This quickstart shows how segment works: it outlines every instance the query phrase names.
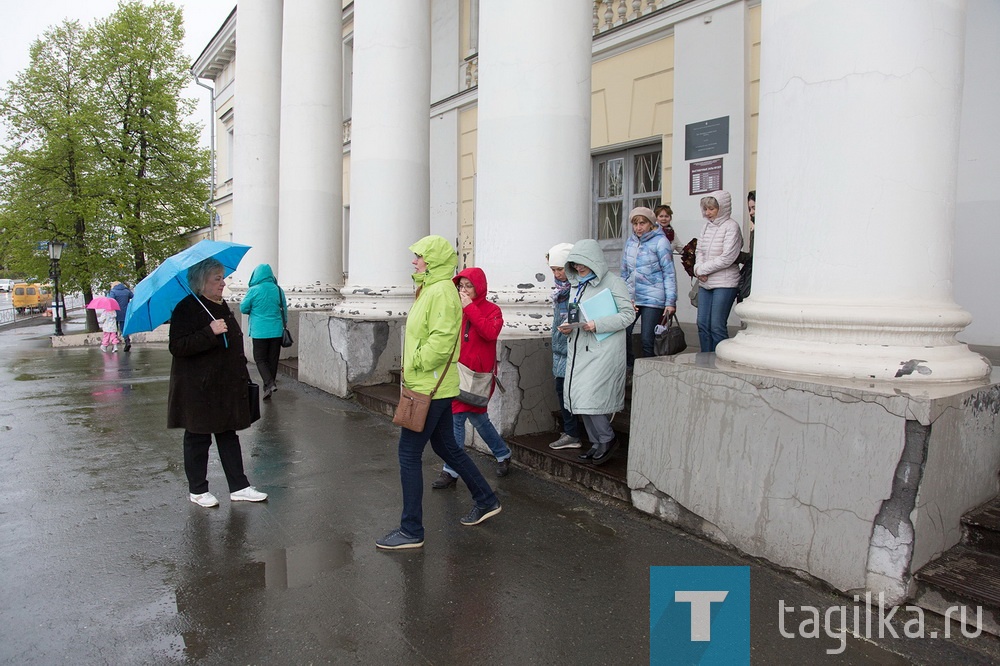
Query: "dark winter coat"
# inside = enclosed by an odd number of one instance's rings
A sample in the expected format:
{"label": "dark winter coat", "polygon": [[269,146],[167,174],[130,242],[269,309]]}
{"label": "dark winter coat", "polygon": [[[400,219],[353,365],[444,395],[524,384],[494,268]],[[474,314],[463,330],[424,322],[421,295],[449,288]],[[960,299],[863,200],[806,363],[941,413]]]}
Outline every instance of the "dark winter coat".
{"label": "dark winter coat", "polygon": [[116,318],[119,325],[125,324],[124,323],[128,306],[133,297],[133,291],[122,283],[118,283],[107,292],[107,296],[116,299],[120,309],[116,313]]}
{"label": "dark winter coat", "polygon": [[[169,335],[169,351],[173,355],[168,392],[168,428],[183,428],[194,433],[216,433],[247,428],[250,424],[247,359],[244,354],[243,337],[238,321],[226,303],[215,303],[206,299],[189,295],[177,305],[171,316]],[[211,320],[221,318],[226,321],[228,332],[222,336],[213,334],[210,327]]]}
{"label": "dark winter coat", "polygon": [[[487,300],[488,286],[485,274],[479,267],[472,267],[464,270],[452,279],[456,287],[463,276],[475,286],[476,296],[471,303],[463,308],[459,362],[475,372],[493,372],[496,364],[497,341],[503,326],[502,310],[495,304]],[[472,406],[456,398],[451,405],[453,413],[465,412],[480,413],[487,413],[487,407]]]}

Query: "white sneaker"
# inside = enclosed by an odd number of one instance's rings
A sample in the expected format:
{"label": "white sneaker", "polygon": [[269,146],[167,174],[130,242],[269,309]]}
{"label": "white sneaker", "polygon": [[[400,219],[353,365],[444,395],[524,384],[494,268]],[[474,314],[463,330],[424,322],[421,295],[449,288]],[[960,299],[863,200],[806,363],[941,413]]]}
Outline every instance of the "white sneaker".
{"label": "white sneaker", "polygon": [[268,495],[257,490],[251,486],[245,488],[230,494],[231,501],[242,501],[259,502],[267,500]]}
{"label": "white sneaker", "polygon": [[562,433],[559,439],[549,444],[549,448],[554,450],[569,449],[578,449],[582,446],[580,438],[572,437],[565,433]]}
{"label": "white sneaker", "polygon": [[199,494],[190,494],[189,497],[190,501],[199,505],[200,506],[208,508],[215,507],[219,505],[218,499],[210,492],[206,492]]}
{"label": "white sneaker", "polygon": [[102,352],[106,352],[108,351],[108,347],[105,345],[101,345],[100,348]]}
{"label": "white sneaker", "polygon": [[119,350],[117,345],[116,345],[112,348],[112,352],[114,353],[117,353]]}

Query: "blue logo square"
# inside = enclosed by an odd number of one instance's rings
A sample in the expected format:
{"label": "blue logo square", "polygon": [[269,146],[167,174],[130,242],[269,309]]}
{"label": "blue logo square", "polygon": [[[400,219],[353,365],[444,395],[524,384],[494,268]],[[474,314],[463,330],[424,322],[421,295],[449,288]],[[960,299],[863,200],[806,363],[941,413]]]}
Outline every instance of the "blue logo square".
{"label": "blue logo square", "polygon": [[719,664],[728,666],[750,664],[750,570],[748,566],[714,567],[691,566],[687,567],[653,566],[650,570],[650,665],[679,665],[694,664],[706,666]]}

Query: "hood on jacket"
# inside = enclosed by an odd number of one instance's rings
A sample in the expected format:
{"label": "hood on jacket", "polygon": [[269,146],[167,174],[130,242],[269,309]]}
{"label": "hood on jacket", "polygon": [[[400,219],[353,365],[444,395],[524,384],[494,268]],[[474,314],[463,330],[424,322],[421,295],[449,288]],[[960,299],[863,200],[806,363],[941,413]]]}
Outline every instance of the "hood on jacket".
{"label": "hood on jacket", "polygon": [[476,292],[476,296],[472,301],[478,304],[486,298],[488,290],[487,280],[484,271],[478,267],[471,267],[463,270],[456,275],[452,280],[457,287],[461,278],[465,278],[472,282]]}
{"label": "hood on jacket", "polygon": [[426,274],[414,274],[414,281],[425,286],[444,280],[452,278],[457,266],[457,253],[453,246],[443,237],[436,235],[429,235],[419,240],[409,247],[410,251],[423,258],[427,265]]}
{"label": "hood on jacket", "polygon": [[711,192],[708,196],[715,198],[719,204],[719,212],[712,224],[716,225],[721,224],[721,222],[731,217],[732,207],[732,202],[730,193],[727,191],[720,190]]}
{"label": "hood on jacket", "polygon": [[552,247],[546,255],[549,267],[564,267],[567,261],[568,254],[573,248],[573,244],[567,243],[561,243]]}
{"label": "hood on jacket", "polygon": [[277,283],[272,270],[269,264],[263,263],[257,266],[253,271],[249,283],[250,287],[267,282]]}
{"label": "hood on jacket", "polygon": [[109,294],[113,297],[114,295],[119,293],[124,294],[128,294],[132,292],[127,286],[120,282],[116,282],[111,286]]}
{"label": "hood on jacket", "polygon": [[568,256],[565,268],[567,276],[572,284],[579,284],[580,276],[571,264],[577,263],[585,265],[594,273],[595,277],[599,282],[607,274],[608,270],[603,251],[597,241],[592,239],[584,239],[577,242],[573,247]]}

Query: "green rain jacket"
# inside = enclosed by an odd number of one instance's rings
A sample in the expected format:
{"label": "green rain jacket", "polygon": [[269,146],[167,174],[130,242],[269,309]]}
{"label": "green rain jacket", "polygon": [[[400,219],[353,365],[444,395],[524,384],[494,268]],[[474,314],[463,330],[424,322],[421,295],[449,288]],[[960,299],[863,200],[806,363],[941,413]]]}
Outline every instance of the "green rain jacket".
{"label": "green rain jacket", "polygon": [[403,382],[407,388],[427,395],[433,391],[451,356],[452,362],[434,397],[436,399],[456,397],[459,393],[459,379],[457,365],[460,352],[458,344],[462,315],[461,302],[455,285],[452,281],[457,265],[457,253],[447,240],[440,236],[432,235],[423,238],[408,248],[415,254],[422,257],[427,264],[426,273],[417,273],[412,276],[420,291],[406,319],[403,354]]}

